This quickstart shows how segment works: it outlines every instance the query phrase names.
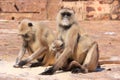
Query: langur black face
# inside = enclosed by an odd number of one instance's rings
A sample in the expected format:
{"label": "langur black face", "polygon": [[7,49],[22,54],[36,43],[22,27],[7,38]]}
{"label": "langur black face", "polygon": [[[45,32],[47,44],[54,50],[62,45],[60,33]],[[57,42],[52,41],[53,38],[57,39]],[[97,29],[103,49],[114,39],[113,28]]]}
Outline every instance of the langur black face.
{"label": "langur black face", "polygon": [[57,19],[57,21],[60,26],[67,27],[73,24],[75,20],[74,17],[74,11],[70,9],[64,8],[66,9],[61,9],[58,14]]}
{"label": "langur black face", "polygon": [[61,15],[62,21],[61,22],[63,26],[67,26],[70,25],[70,21],[71,17],[72,14],[69,12],[65,12],[61,13]]}

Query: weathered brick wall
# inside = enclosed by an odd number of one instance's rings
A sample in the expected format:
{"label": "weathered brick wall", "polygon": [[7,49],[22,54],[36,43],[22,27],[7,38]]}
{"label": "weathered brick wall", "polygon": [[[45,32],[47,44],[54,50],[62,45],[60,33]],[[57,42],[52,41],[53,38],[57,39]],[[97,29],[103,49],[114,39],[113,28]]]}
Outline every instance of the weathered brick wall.
{"label": "weathered brick wall", "polygon": [[74,9],[76,13],[78,19],[81,20],[120,20],[120,0],[77,0],[73,1],[69,0],[66,0],[62,2],[62,5],[65,7],[69,7]]}
{"label": "weathered brick wall", "polygon": [[16,20],[20,20],[24,18],[27,18],[35,20],[54,20],[58,11],[61,7],[65,7],[72,8],[75,10],[78,20],[112,20],[119,20],[120,18],[120,0],[0,0],[0,19]]}
{"label": "weathered brick wall", "polygon": [[20,19],[27,18],[40,19],[44,19],[42,20],[46,19],[46,6],[47,2],[46,1],[48,0],[0,0],[0,18],[3,19]]}

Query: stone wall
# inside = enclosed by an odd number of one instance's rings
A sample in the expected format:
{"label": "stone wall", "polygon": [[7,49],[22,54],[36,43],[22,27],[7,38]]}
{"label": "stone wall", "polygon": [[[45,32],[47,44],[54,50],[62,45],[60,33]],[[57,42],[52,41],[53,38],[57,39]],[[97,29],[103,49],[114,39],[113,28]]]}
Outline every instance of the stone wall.
{"label": "stone wall", "polygon": [[120,0],[73,0],[75,1],[71,0],[66,0],[62,2],[62,5],[65,7],[69,7],[74,9],[76,13],[78,19],[81,20],[120,20]]}
{"label": "stone wall", "polygon": [[66,7],[74,9],[76,13],[78,20],[120,20],[120,0],[0,0],[0,19],[16,20],[20,20],[24,18],[29,18],[35,20],[54,20],[56,15],[58,11],[61,7]]}

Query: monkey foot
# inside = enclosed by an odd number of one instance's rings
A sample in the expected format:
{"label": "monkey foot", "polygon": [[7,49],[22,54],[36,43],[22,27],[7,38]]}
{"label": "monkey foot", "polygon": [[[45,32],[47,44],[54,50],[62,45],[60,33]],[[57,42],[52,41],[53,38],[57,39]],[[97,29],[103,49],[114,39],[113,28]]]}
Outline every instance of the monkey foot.
{"label": "monkey foot", "polygon": [[25,60],[21,61],[20,61],[18,65],[21,67],[25,65],[26,63],[27,65],[27,61]]}
{"label": "monkey foot", "polygon": [[43,65],[40,63],[32,63],[30,67],[37,67]]}
{"label": "monkey foot", "polygon": [[74,70],[73,68],[71,72],[74,73],[79,73],[83,71],[79,68],[74,68]]}
{"label": "monkey foot", "polygon": [[41,75],[52,75],[54,72],[53,67],[51,67],[49,68],[40,74]]}
{"label": "monkey foot", "polygon": [[73,68],[71,72],[74,73],[80,73],[80,72],[84,73],[88,73],[88,69],[75,68]]}
{"label": "monkey foot", "polygon": [[23,66],[24,65],[28,62],[25,61],[21,61],[17,64],[13,65],[14,68],[22,68]]}

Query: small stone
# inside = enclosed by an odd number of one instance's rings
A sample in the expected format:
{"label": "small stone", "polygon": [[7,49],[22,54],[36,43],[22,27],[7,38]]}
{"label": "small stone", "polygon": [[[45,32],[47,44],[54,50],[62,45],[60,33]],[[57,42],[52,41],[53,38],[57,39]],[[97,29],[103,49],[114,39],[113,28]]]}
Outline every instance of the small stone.
{"label": "small stone", "polygon": [[108,67],[107,71],[111,71],[113,69],[109,68]]}
{"label": "small stone", "polygon": [[116,14],[112,14],[111,16],[112,20],[113,20],[117,19],[118,15]]}
{"label": "small stone", "polygon": [[86,7],[86,9],[88,13],[92,11],[94,11],[96,10],[92,7]]}

